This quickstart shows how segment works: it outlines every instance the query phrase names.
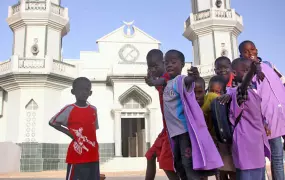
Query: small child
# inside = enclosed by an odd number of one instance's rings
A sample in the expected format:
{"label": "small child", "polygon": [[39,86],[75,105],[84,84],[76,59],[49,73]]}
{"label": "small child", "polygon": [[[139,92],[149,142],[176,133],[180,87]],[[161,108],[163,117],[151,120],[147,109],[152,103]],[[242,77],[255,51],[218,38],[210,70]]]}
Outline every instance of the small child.
{"label": "small child", "polygon": [[253,84],[254,84],[258,94],[262,100],[261,104],[262,114],[265,118],[265,127],[267,130],[269,137],[269,141],[272,152],[271,162],[272,176],[276,179],[284,179],[284,177],[283,147],[282,143],[281,136],[285,135],[285,110],[284,112],[285,104],[285,97],[284,99],[285,92],[285,88],[280,79],[282,76],[277,70],[272,68],[265,62],[261,62],[261,58],[258,58],[258,52],[256,47],[254,43],[250,41],[243,41],[239,46],[240,56],[245,58],[256,62],[260,62],[258,66],[257,76],[253,78]]}
{"label": "small child", "polygon": [[[216,98],[217,95],[213,93],[208,94],[206,95],[205,85],[205,81],[203,78],[199,77],[197,77],[195,81],[195,87],[194,89],[195,97],[204,114],[204,115],[208,129],[211,135],[215,132],[211,131],[213,130],[213,126],[212,122],[210,118],[210,104],[213,99]],[[220,180],[219,176],[219,172],[218,171],[216,175],[216,180]],[[207,175],[206,177],[201,177],[200,180],[208,180],[208,179]]]}
{"label": "small child", "polygon": [[[186,172],[187,179],[199,180],[202,177],[216,174],[216,168],[223,166],[222,160],[208,131],[202,111],[197,102],[193,91],[194,91],[195,86],[194,82],[196,78],[195,76],[181,76],[181,71],[185,64],[185,57],[180,51],[174,50],[169,50],[165,56],[165,64],[166,70],[170,76],[171,80],[168,81],[163,94],[164,109],[164,113],[169,135],[171,139],[172,150],[174,155],[174,161],[176,169],[180,175],[181,170]],[[165,80],[161,79],[152,80],[153,85],[157,86],[166,84]]]}
{"label": "small child", "polygon": [[207,100],[205,100],[205,104],[202,108],[204,113],[208,114],[206,119],[208,127],[210,127],[210,131],[212,136],[215,141],[221,156],[223,160],[224,165],[220,170],[220,180],[235,180],[236,178],[235,168],[233,163],[233,159],[231,153],[231,147],[230,145],[218,142],[216,136],[211,117],[211,113],[210,105],[213,100],[226,92],[226,82],[224,77],[222,76],[213,76],[210,80],[208,89],[209,89],[208,93],[206,96]]}
{"label": "small child", "polygon": [[[179,180],[179,176],[175,173],[173,165],[173,159],[171,151],[171,147],[169,141],[168,135],[163,113],[163,94],[164,86],[159,86],[155,88],[159,91],[160,104],[162,112],[163,117],[162,122],[163,120],[163,129],[155,141],[151,148],[147,151],[146,155],[147,161],[146,180],[152,180],[155,178],[156,170],[156,165],[155,158],[159,163],[159,168],[164,170],[167,176],[171,180]],[[164,78],[166,82],[170,79],[169,75],[165,71],[163,60],[163,53],[158,49],[154,49],[149,51],[146,58],[148,67],[148,78],[146,78],[146,83],[149,84],[148,79],[160,77]]]}
{"label": "small child", "polygon": [[[90,179],[100,179],[99,160],[99,149],[96,134],[96,130],[99,130],[97,111],[96,107],[88,104],[87,101],[88,97],[92,94],[91,88],[91,84],[90,80],[84,77],[79,77],[73,81],[71,93],[75,96],[76,102],[65,107],[58,113],[49,121],[49,125],[62,132],[72,138],[72,141],[69,146],[66,159],[66,163],[68,163],[67,170],[66,179],[86,179],[87,176]],[[101,175],[101,179],[105,178]]]}
{"label": "small child", "polygon": [[223,56],[221,57],[220,57],[216,59],[214,64],[215,66],[215,71],[216,75],[224,77],[224,81],[227,82],[227,87],[232,87],[232,82],[234,77],[233,76],[232,72],[231,63],[230,59],[224,56]]}
{"label": "small child", "polygon": [[231,93],[230,114],[229,113],[230,120],[233,126],[235,125],[236,121],[240,116],[240,120],[235,127],[233,135],[232,153],[237,175],[237,180],[261,180],[265,179],[265,157],[270,158],[270,150],[266,134],[263,123],[263,119],[261,107],[262,100],[254,90],[250,84],[253,77],[256,72],[256,63],[251,63],[248,59],[237,58],[232,63],[232,67],[234,75],[235,81],[239,84],[237,88],[232,88]]}

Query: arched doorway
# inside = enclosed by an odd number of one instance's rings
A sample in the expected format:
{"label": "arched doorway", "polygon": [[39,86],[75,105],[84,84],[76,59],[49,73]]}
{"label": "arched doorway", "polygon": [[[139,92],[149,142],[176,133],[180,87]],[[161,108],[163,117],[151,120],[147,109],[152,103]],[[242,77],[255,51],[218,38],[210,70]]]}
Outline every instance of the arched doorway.
{"label": "arched doorway", "polygon": [[147,110],[146,109],[147,105],[151,104],[151,97],[140,88],[137,86],[133,86],[117,98],[122,106],[119,110],[114,110],[115,116],[114,122],[115,130],[115,155],[125,157],[143,157],[146,150],[146,137],[148,132],[146,118],[145,120]]}

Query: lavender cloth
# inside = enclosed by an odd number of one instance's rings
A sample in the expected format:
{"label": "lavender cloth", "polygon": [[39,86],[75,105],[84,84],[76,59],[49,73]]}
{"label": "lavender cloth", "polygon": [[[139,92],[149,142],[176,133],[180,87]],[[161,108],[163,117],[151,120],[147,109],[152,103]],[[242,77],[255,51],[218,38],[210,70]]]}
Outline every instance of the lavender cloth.
{"label": "lavender cloth", "polygon": [[266,75],[265,76],[264,80],[260,83],[256,80],[256,75],[253,79],[253,82],[256,83],[257,89],[257,93],[261,98],[261,106],[262,114],[268,123],[269,128],[271,131],[271,136],[268,138],[271,139],[285,135],[285,97],[284,99],[285,93],[285,88],[280,79],[274,70],[266,64],[265,63],[261,63],[262,72]]}
{"label": "lavender cloth", "polygon": [[248,97],[246,101],[240,106],[238,105],[237,100],[237,88],[232,88],[231,90],[232,100],[230,106],[230,113],[229,117],[232,125],[234,125],[237,118],[242,111],[242,115],[240,120],[234,131],[233,136],[232,152],[234,163],[236,168],[243,170],[262,168],[265,166],[265,157],[268,157],[270,160],[270,148],[264,127],[263,123],[263,119],[261,111],[261,99],[255,91],[251,89],[248,90]]}
{"label": "lavender cloth", "polygon": [[[178,90],[180,94],[184,109],[184,113],[186,118],[189,136],[190,137],[192,149],[193,167],[194,170],[209,170],[219,168],[223,166],[223,163],[219,153],[208,130],[205,119],[202,111],[199,105],[196,100],[194,92],[194,88],[195,84],[193,82],[192,88],[190,92],[187,91],[184,84],[184,80],[185,76],[180,75],[178,78]],[[171,141],[172,146],[174,141]]]}

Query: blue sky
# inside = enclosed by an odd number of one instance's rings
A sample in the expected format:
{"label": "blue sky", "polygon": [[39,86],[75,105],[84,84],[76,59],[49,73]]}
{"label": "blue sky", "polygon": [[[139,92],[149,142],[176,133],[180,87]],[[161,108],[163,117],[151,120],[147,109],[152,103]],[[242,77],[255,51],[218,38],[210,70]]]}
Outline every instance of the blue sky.
{"label": "blue sky", "polygon": [[[149,34],[162,42],[162,50],[166,51],[173,48],[181,50],[185,55],[188,61],[192,61],[192,43],[182,36],[184,22],[191,12],[190,0],[132,0],[62,0],[62,5],[69,8],[69,12],[71,27],[71,31],[64,39],[63,45],[64,47],[64,58],[79,58],[79,51],[92,51],[97,50],[96,40],[110,32],[121,26],[123,20],[128,21],[135,20],[135,25]],[[255,42],[259,50],[259,54],[263,59],[272,61],[278,68],[281,72],[285,73],[285,61],[282,53],[285,52],[285,23],[284,19],[285,15],[285,0],[272,1],[250,0],[231,0],[232,6],[237,12],[243,16],[244,24],[244,30],[239,37],[239,42],[249,39]],[[5,20],[8,13],[8,6],[17,3],[17,0],[0,0],[0,36],[1,40],[0,47],[0,60],[6,60],[11,56],[12,48],[12,33]]]}

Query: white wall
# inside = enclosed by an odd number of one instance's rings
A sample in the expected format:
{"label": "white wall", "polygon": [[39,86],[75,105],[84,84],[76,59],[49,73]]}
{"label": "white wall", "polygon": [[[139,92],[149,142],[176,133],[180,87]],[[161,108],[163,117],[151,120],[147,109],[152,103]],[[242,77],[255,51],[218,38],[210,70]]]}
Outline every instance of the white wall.
{"label": "white wall", "polygon": [[45,26],[27,26],[27,30],[26,49],[26,57],[34,57],[34,56],[31,51],[31,47],[35,44],[34,39],[37,38],[38,40],[39,53],[38,54],[36,57],[39,58],[44,58],[45,44]]}
{"label": "white wall", "polygon": [[60,60],[59,58],[61,55],[61,32],[57,30],[50,28],[48,28],[47,41],[47,55],[48,55],[53,58],[51,59]]}
{"label": "white wall", "polygon": [[205,65],[212,63],[215,59],[214,50],[213,37],[211,32],[210,34],[209,34],[202,36],[199,37],[200,56],[200,64]]}
{"label": "white wall", "polygon": [[17,56],[22,57],[24,56],[25,38],[25,27],[22,27],[18,29],[14,32],[14,55],[19,55]]}
{"label": "white wall", "polygon": [[214,45],[216,49],[217,58],[221,56],[222,47],[221,44],[224,43],[225,43],[225,48],[228,52],[228,56],[231,60],[233,56],[232,52],[231,41],[230,33],[228,32],[216,31],[214,32],[215,38],[215,45]]}

